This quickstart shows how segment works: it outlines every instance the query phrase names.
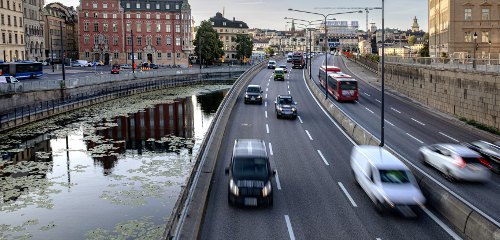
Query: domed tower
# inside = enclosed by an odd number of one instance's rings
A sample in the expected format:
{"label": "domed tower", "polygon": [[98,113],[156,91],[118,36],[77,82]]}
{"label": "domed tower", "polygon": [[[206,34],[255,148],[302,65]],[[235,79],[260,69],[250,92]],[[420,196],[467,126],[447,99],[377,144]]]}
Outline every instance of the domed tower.
{"label": "domed tower", "polygon": [[419,31],[419,27],[416,16],[415,16],[413,20],[412,31],[413,32],[417,32]]}

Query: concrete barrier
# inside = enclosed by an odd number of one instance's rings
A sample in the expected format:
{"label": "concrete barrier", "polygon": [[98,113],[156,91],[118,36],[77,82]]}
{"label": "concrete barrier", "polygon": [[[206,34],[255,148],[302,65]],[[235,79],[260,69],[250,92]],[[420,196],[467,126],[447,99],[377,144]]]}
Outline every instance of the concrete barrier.
{"label": "concrete barrier", "polygon": [[[500,240],[500,225],[493,220],[479,212],[473,207],[442,187],[436,180],[430,178],[421,170],[416,168],[405,159],[401,159],[412,171],[416,178],[420,180],[420,186],[427,199],[427,204],[434,207],[456,230],[460,234],[469,239],[479,240],[488,239]],[[315,97],[332,117],[343,127],[347,134],[353,138],[358,144],[365,145],[379,145],[381,141],[359,125],[346,114],[325,98],[324,92],[304,73],[307,85]],[[396,156],[401,156],[389,148],[384,147]]]}

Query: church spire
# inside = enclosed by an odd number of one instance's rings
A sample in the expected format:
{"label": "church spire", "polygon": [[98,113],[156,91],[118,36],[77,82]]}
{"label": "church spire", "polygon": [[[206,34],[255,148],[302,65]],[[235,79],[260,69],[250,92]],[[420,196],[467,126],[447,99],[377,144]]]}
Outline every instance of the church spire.
{"label": "church spire", "polygon": [[417,32],[419,31],[419,27],[416,16],[415,16],[413,20],[412,31],[413,32]]}

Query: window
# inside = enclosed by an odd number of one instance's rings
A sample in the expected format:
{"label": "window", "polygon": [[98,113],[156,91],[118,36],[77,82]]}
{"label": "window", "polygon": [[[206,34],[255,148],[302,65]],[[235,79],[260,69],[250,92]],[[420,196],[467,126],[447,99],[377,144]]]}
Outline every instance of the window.
{"label": "window", "polygon": [[471,42],[472,40],[472,34],[469,32],[465,32],[465,37],[464,41],[467,42]]}
{"label": "window", "polygon": [[167,45],[171,45],[171,38],[169,37],[166,38],[166,43]]}
{"label": "window", "polygon": [[2,33],[2,43],[4,43],[5,45],[6,41],[6,37],[5,33]]}
{"label": "window", "polygon": [[11,44],[12,44],[12,35],[13,34],[9,33],[9,39],[8,43]]}
{"label": "window", "polygon": [[171,59],[171,53],[167,53],[167,59]]}
{"label": "window", "polygon": [[160,19],[160,14],[156,14],[156,19]]}
{"label": "window", "polygon": [[[1,24],[4,25],[5,25],[4,20],[4,14],[1,14]],[[1,1],[2,0],[0,0],[0,1]]]}
{"label": "window", "polygon": [[160,8],[160,4],[158,3],[156,3],[156,9],[159,10]]}
{"label": "window", "polygon": [[152,44],[152,37],[151,36],[147,36],[146,39],[146,44],[147,46],[151,46]]}
{"label": "window", "polygon": [[142,25],[139,21],[137,24],[136,22],[136,30],[137,32],[141,32],[142,28],[141,30],[142,26]]}
{"label": "window", "polygon": [[136,16],[137,19],[140,19],[141,17],[140,13],[137,13]]}
{"label": "window", "polygon": [[490,9],[484,8],[482,10],[482,20],[490,20]]}
{"label": "window", "polygon": [[106,23],[103,23],[103,30],[104,32],[108,32],[108,25],[110,24]]}
{"label": "window", "polygon": [[89,52],[85,52],[85,57],[88,58],[90,57],[90,53]]}
{"label": "window", "polygon": [[137,38],[137,45],[142,45],[142,38],[143,37],[139,36]]}
{"label": "window", "polygon": [[176,53],[177,60],[178,59],[180,59],[181,55],[180,53]]}
{"label": "window", "polygon": [[14,40],[15,38],[15,44],[18,44],[18,34],[15,34]]}
{"label": "window", "polygon": [[89,22],[84,22],[84,31],[87,32],[88,30],[88,28]]}
{"label": "window", "polygon": [[118,37],[117,36],[113,36],[113,45],[116,45],[114,46],[118,45]]}
{"label": "window", "polygon": [[113,19],[116,19],[117,18],[117,14],[113,14]]}
{"label": "window", "polygon": [[146,19],[150,19],[151,14],[150,16],[149,12],[147,15],[146,13]]}
{"label": "window", "polygon": [[108,17],[107,13],[103,13],[103,18],[108,18]]}
{"label": "window", "polygon": [[176,46],[180,46],[180,38],[178,37],[176,37]]}
{"label": "window", "polygon": [[126,16],[127,19],[130,19],[131,15],[130,17],[130,14],[127,13]]}
{"label": "window", "polygon": [[136,3],[136,8],[139,9],[140,7],[140,3]]}
{"label": "window", "polygon": [[129,9],[130,7],[130,3],[127,2],[126,4],[126,8]]}
{"label": "window", "polygon": [[118,28],[117,23],[113,23],[113,32],[117,32],[118,30]]}
{"label": "window", "polygon": [[179,4],[176,4],[175,7],[178,11],[179,8]]}
{"label": "window", "polygon": [[181,19],[180,18],[180,17],[177,13],[175,16],[176,21],[177,20]]}
{"label": "window", "polygon": [[138,60],[142,60],[142,54],[143,53],[139,52],[136,54],[138,55],[137,58]]}
{"label": "window", "polygon": [[166,14],[166,19],[169,20],[170,20],[170,15],[168,14]]}
{"label": "window", "polygon": [[17,18],[18,17],[14,16],[13,17],[14,26],[17,26]]}
{"label": "window", "polygon": [[165,9],[169,10],[170,8],[170,4],[167,3],[165,6]]}
{"label": "window", "polygon": [[160,32],[161,30],[161,25],[162,24],[158,23],[156,25],[156,32]]}
{"label": "window", "polygon": [[94,37],[94,44],[99,44],[99,37],[100,36],[96,35]]}
{"label": "window", "polygon": [[126,40],[127,44],[128,45],[132,45],[132,37],[131,36],[127,36]]}
{"label": "window", "polygon": [[98,23],[96,23],[98,22],[94,23],[94,32],[98,32],[99,30]]}
{"label": "window", "polygon": [[92,5],[94,9],[98,7],[97,3],[93,3],[93,5]]}
{"label": "window", "polygon": [[482,32],[481,41],[484,43],[488,43],[489,41],[489,33],[488,31],[484,31]]}
{"label": "window", "polygon": [[147,3],[146,5],[146,9],[150,9],[150,3]]}
{"label": "window", "polygon": [[109,40],[108,36],[103,36],[103,38],[104,44],[108,45],[109,44]]}
{"label": "window", "polygon": [[147,32],[151,32],[151,23],[146,23],[146,30]]}
{"label": "window", "polygon": [[106,9],[108,7],[107,3],[103,3],[103,8]]}
{"label": "window", "polygon": [[94,18],[98,18],[98,13],[96,13],[98,12],[94,13]]}
{"label": "window", "polygon": [[7,17],[7,20],[8,26],[11,26],[11,18],[9,14]]}
{"label": "window", "polygon": [[126,31],[129,32],[131,31],[131,23],[129,22],[127,23],[126,24]]}
{"label": "window", "polygon": [[114,52],[113,55],[113,56],[114,59],[118,59],[119,57],[119,53],[118,52]]}
{"label": "window", "polygon": [[169,25],[166,25],[166,32],[171,32],[171,25],[167,24]]}
{"label": "window", "polygon": [[179,33],[180,31],[180,25],[176,25],[176,32]]}
{"label": "window", "polygon": [[468,20],[472,20],[472,9],[468,8],[466,8],[465,11],[465,18],[463,19]]}
{"label": "window", "polygon": [[85,12],[84,15],[87,19],[89,17],[89,13],[87,12]]}
{"label": "window", "polygon": [[157,58],[160,59],[161,59],[161,52],[158,52],[157,54]]}
{"label": "window", "polygon": [[156,41],[156,45],[161,45],[161,36],[157,36]]}

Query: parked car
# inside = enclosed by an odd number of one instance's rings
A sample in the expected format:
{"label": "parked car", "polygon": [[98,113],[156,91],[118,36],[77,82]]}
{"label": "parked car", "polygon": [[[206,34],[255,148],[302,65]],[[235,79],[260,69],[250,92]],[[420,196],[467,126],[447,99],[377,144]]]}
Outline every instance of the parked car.
{"label": "parked car", "polygon": [[121,64],[120,67],[122,69],[132,69],[132,65],[130,64]]}
{"label": "parked car", "polygon": [[382,212],[386,210],[392,210],[397,211],[406,216],[415,215],[410,212],[417,213],[419,206],[424,204],[426,200],[421,191],[413,175],[406,165],[393,155],[383,148],[376,146],[360,145],[362,146],[355,146],[352,150],[350,158],[350,163],[353,174],[355,180],[373,202],[377,211]]}
{"label": "parked car", "polygon": [[85,60],[77,60],[71,63],[72,68],[73,67],[88,67],[92,66],[92,64]]}
{"label": "parked car", "polygon": [[265,142],[259,139],[236,139],[234,145],[230,165],[225,170],[225,174],[229,176],[228,189],[228,202],[230,205],[239,204],[246,206],[257,206],[262,205],[273,206],[273,193],[271,180],[277,171],[271,169],[270,163],[267,152]]}
{"label": "parked car", "polygon": [[0,76],[0,84],[5,83],[19,83],[19,81],[13,76]]}
{"label": "parked car", "polygon": [[275,69],[276,67],[276,61],[274,60],[269,60],[267,67],[269,69]]}
{"label": "parked car", "polygon": [[120,72],[120,67],[122,67],[118,64],[114,64],[112,67],[111,72],[111,74],[119,74]]}
{"label": "parked car", "polygon": [[473,150],[479,153],[486,161],[481,162],[485,165],[485,166],[489,168],[494,172],[498,174],[500,174],[500,146],[486,141],[479,140],[479,141],[472,142],[468,143],[464,143],[464,145]]}
{"label": "parked car", "polygon": [[477,181],[484,182],[489,180],[491,175],[489,169],[483,165],[484,160],[480,154],[462,145],[456,144],[433,144],[435,145],[426,146],[419,148],[420,155],[420,159],[423,163],[431,165],[441,172],[449,181],[460,180]]}
{"label": "parked car", "polygon": [[288,73],[287,66],[288,65],[280,65],[279,68],[282,68],[284,72],[284,73]]}
{"label": "parked car", "polygon": [[92,66],[104,66],[104,63],[100,61],[94,61],[96,62],[91,62],[89,63],[91,67]]}
{"label": "parked car", "polygon": [[297,118],[297,113],[296,102],[294,102],[292,96],[290,95],[279,95],[276,97],[275,104],[275,109],[277,118],[288,117],[295,119]]}
{"label": "parked car", "polygon": [[262,104],[262,94],[263,92],[260,85],[248,85],[245,92],[244,102],[245,104],[253,102],[258,102],[256,103]]}

